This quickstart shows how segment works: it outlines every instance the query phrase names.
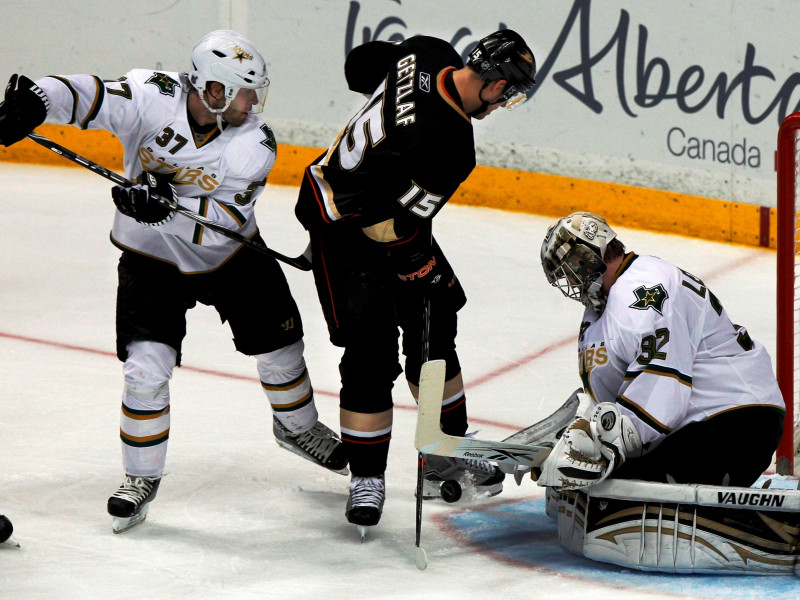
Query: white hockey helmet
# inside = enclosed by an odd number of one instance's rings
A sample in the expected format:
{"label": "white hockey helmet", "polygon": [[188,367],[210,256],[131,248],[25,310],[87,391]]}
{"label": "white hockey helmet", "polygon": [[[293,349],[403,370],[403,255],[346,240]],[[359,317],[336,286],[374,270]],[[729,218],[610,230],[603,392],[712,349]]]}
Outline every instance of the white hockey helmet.
{"label": "white hockey helmet", "polygon": [[565,296],[576,300],[600,313],[605,307],[606,299],[602,292],[603,275],[607,269],[604,260],[607,246],[616,236],[615,232],[610,228],[604,218],[590,212],[575,212],[561,219],[549,228],[541,247],[541,260],[543,269],[549,283],[560,290]]}
{"label": "white hockey helmet", "polygon": [[[189,73],[189,81],[198,92],[201,100],[209,111],[220,114],[226,110],[241,89],[254,90],[255,95],[249,109],[243,112],[261,113],[267,98],[269,82],[266,64],[263,58],[250,41],[234,31],[221,29],[210,32],[199,41],[191,53],[191,69]],[[203,93],[208,82],[218,82],[224,86],[225,107],[219,109],[211,108],[206,101]]]}

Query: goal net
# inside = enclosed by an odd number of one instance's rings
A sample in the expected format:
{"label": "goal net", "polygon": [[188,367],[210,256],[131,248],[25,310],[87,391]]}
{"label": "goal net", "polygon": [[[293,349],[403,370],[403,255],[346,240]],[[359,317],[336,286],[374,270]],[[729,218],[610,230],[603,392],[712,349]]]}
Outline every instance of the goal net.
{"label": "goal net", "polygon": [[794,113],[785,118],[779,129],[775,168],[777,173],[777,296],[776,363],[777,378],[787,407],[786,424],[782,441],[777,453],[777,469],[780,474],[793,474],[800,435],[798,419],[800,384],[800,262],[797,257],[800,250],[800,222],[798,218],[798,195],[800,191],[800,113]]}

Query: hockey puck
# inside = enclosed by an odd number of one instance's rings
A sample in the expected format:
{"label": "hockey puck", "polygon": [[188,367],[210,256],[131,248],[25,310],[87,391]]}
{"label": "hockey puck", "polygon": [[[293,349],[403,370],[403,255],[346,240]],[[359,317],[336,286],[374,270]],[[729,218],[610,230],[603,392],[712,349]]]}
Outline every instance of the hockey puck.
{"label": "hockey puck", "polygon": [[462,488],[458,481],[454,480],[447,480],[441,484],[440,492],[443,500],[448,503],[454,503],[461,499],[462,493]]}
{"label": "hockey puck", "polygon": [[13,527],[11,522],[8,518],[3,515],[0,515],[0,543],[5,543],[11,536],[13,532]]}

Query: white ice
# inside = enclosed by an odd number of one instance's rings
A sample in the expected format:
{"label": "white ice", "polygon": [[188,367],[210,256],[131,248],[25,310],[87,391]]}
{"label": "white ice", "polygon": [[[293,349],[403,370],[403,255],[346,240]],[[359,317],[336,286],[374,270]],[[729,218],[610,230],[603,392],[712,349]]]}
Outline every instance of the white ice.
{"label": "white ice", "polygon": [[[442,524],[449,511],[486,509],[494,502],[541,497],[541,490],[528,480],[518,488],[509,477],[502,496],[453,505],[425,503],[422,542],[430,560],[426,572],[414,566],[415,411],[402,376],[395,387],[396,407],[383,519],[362,544],[344,515],[348,479],[322,470],[277,447],[272,437],[269,407],[256,379],[254,360],[235,352],[230,333],[211,308],[200,306],[189,313],[183,368],[177,369],[171,385],[172,421],[166,476],[146,522],[128,533],[113,536],[104,503],[122,479],[118,424],[122,367],[113,353],[117,251],[107,239],[114,210],[107,181],[83,169],[0,164],[0,382],[0,513],[11,517],[21,549],[0,548],[0,598],[18,599],[324,599],[613,598],[620,600],[658,597],[651,591],[609,585],[508,562],[473,547]],[[551,218],[450,205],[436,219],[435,233],[468,293],[469,302],[460,315],[458,345],[467,388],[472,425],[482,438],[499,439],[547,415],[579,385],[575,344],[582,308],[547,285],[539,261],[539,246]],[[719,244],[628,229],[613,223],[630,249],[667,258],[706,281],[733,317],[773,352],[775,344],[775,253],[760,248]],[[322,420],[338,430],[338,350],[329,344],[310,273],[285,268],[305,322],[307,359]],[[269,186],[258,202],[259,223],[268,245],[294,256],[305,248],[305,233],[292,217],[296,188]]]}

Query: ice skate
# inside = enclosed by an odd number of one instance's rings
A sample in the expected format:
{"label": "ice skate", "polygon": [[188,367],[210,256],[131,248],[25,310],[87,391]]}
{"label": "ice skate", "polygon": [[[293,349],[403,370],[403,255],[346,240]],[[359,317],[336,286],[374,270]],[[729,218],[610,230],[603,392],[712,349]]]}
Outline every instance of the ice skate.
{"label": "ice skate", "polygon": [[112,531],[117,534],[124,532],[145,520],[149,509],[149,504],[156,496],[161,477],[136,477],[128,475],[117,491],[109,498],[107,506],[108,513],[113,517],[112,524]]}
{"label": "ice skate", "polygon": [[484,460],[465,459],[432,455],[425,454],[424,459],[422,499],[443,498],[450,503],[458,500],[465,485],[471,485],[479,493],[494,496],[502,492],[505,474],[496,466]]}
{"label": "ice skate", "polygon": [[385,499],[385,485],[384,474],[374,477],[361,477],[353,475],[349,487],[350,493],[346,508],[346,517],[349,522],[355,524],[363,541],[366,535],[367,527],[376,525],[380,520]]}
{"label": "ice skate", "polygon": [[308,460],[339,474],[348,475],[347,461],[341,441],[337,435],[325,425],[318,421],[306,432],[299,434],[294,434],[281,424],[275,416],[273,422],[273,431],[277,443],[284,448]]}
{"label": "ice skate", "polygon": [[0,515],[0,545],[15,547],[19,547],[20,546],[12,534],[13,532],[13,526],[10,520],[5,515]]}

